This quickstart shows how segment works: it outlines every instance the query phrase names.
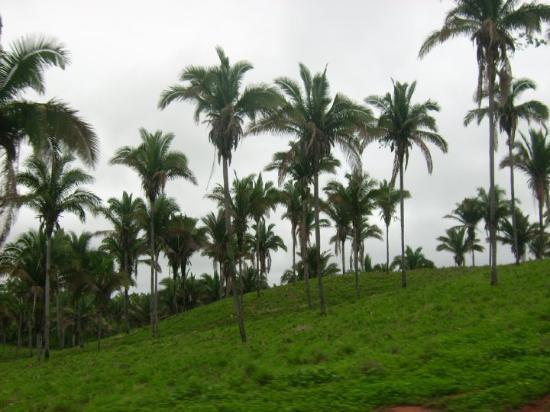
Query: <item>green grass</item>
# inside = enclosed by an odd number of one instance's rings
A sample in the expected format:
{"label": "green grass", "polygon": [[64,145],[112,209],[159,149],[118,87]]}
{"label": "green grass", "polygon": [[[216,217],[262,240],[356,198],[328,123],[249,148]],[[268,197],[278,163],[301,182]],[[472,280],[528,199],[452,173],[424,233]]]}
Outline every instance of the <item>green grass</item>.
{"label": "green grass", "polygon": [[305,307],[302,284],[270,289],[258,299],[253,293],[244,297],[249,344],[240,344],[230,299],[203,307],[161,322],[161,339],[152,342],[147,328],[105,340],[100,354],[91,343],[83,350],[54,351],[48,363],[26,358],[6,360],[15,353],[13,348],[0,348],[0,409],[14,411],[132,410],[231,411],[364,411],[400,404],[420,405],[452,411],[508,411],[550,393],[550,261],[500,268],[500,285],[490,288],[487,269],[450,269],[410,272],[409,289],[401,290],[398,274],[361,276],[362,297],[355,301],[352,276],[326,279],[329,314],[323,317]]}

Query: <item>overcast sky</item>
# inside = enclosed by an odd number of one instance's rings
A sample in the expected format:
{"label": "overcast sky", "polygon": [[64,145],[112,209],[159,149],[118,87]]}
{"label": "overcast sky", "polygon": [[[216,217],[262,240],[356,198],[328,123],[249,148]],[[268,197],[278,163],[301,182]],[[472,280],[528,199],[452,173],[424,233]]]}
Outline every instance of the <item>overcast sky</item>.
{"label": "overcast sky", "polygon": [[[420,151],[413,149],[405,178],[405,186],[412,194],[405,207],[406,243],[414,247],[422,246],[427,256],[439,265],[453,265],[452,255],[435,250],[436,240],[452,222],[443,218],[463,197],[474,195],[477,187],[488,186],[488,125],[464,127],[462,121],[465,112],[473,107],[472,98],[477,76],[474,48],[467,38],[456,39],[436,49],[422,61],[417,58],[419,47],[429,32],[441,26],[445,14],[452,4],[449,0],[328,1],[324,0],[217,1],[67,0],[4,0],[0,10],[3,20],[2,44],[6,49],[13,40],[28,34],[46,34],[63,42],[70,51],[72,63],[66,70],[50,69],[46,75],[46,96],[27,96],[41,100],[57,97],[66,101],[94,126],[100,140],[101,158],[93,173],[97,181],[91,188],[104,199],[120,196],[123,190],[142,195],[137,175],[126,167],[107,164],[115,150],[123,145],[138,145],[138,127],[175,133],[174,148],[185,152],[199,183],[197,187],[183,181],[173,181],[167,187],[167,194],[176,198],[183,213],[199,218],[215,208],[214,203],[204,198],[215,152],[207,139],[207,127],[193,122],[193,107],[186,103],[175,103],[161,112],[157,106],[161,91],[176,82],[182,69],[188,65],[209,65],[218,63],[214,47],[221,45],[232,61],[247,59],[255,65],[244,82],[268,82],[281,75],[298,78],[298,63],[302,62],[316,72],[327,66],[332,93],[340,92],[358,101],[372,94],[383,94],[391,89],[391,79],[409,82],[417,80],[416,100],[434,99],[443,107],[437,118],[440,132],[449,143],[449,154],[443,155],[433,148],[434,172],[430,177]],[[287,148],[288,138],[265,135],[246,138],[235,152],[232,167],[240,177],[261,171],[275,152]],[[539,90],[524,97],[550,102],[550,52],[542,48],[517,51],[512,61],[514,76],[535,79]],[[393,157],[387,149],[374,144],[367,148],[363,158],[364,169],[375,179],[390,178]],[[78,231],[107,229],[106,220],[90,217],[84,225],[71,215],[61,219],[64,229]],[[516,190],[523,209],[534,219],[536,215],[535,203],[523,176],[518,172]],[[291,253],[274,254],[269,283],[278,282],[281,275],[291,264]],[[33,211],[22,209],[9,239],[37,224]],[[369,240],[366,247],[375,264],[385,259],[385,242]],[[270,217],[291,251],[290,224],[281,220],[279,211]],[[197,274],[212,271],[212,263],[197,254],[192,259],[192,271]],[[390,228],[390,255],[395,256],[399,250],[399,225],[396,221]],[[508,190],[508,170],[497,170],[497,183]],[[512,258],[508,247],[499,246],[499,261],[510,262]],[[326,229],[321,232],[323,249],[332,249],[328,241],[334,229]],[[138,289],[147,290],[146,269],[140,269]],[[222,179],[222,167],[216,166],[210,187]],[[338,151],[343,164],[336,177],[341,180],[349,168]],[[505,140],[501,138],[497,160],[501,159],[506,151]],[[484,264],[488,260],[485,252],[477,261]],[[371,220],[383,226],[376,213]],[[275,173],[265,173],[269,179],[276,180]]]}

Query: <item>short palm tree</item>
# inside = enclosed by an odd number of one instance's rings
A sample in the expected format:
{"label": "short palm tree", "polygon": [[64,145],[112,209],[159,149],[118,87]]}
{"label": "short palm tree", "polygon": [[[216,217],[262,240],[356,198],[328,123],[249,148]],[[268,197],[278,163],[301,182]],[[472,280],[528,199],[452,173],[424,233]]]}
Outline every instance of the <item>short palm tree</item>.
{"label": "short palm tree", "polygon": [[527,252],[527,247],[535,238],[539,237],[539,228],[537,224],[529,222],[529,216],[525,215],[518,209],[516,212],[516,226],[514,231],[512,220],[505,218],[500,222],[498,240],[506,245],[510,245],[512,252],[516,258],[516,262],[524,260]]}
{"label": "short palm tree", "polygon": [[[501,164],[502,168],[508,166],[513,162],[519,170],[523,172],[526,176],[528,181],[528,185],[533,192],[538,205],[540,245],[543,245],[545,236],[544,213],[544,204],[550,193],[550,141],[547,131],[530,129],[529,132],[529,141],[522,133],[522,142],[516,142],[514,146],[515,152],[512,156],[507,157]],[[537,255],[539,259],[543,257],[543,251]]]}
{"label": "short palm tree", "polygon": [[3,217],[0,232],[0,244],[4,241],[9,231],[12,222],[14,207],[17,203],[12,201],[16,194],[15,169],[19,155],[19,145],[27,140],[35,149],[47,147],[51,141],[65,145],[87,164],[93,165],[97,159],[98,149],[97,138],[90,125],[81,119],[76,111],[60,100],[53,99],[45,103],[39,103],[25,100],[23,96],[29,89],[42,95],[45,91],[44,72],[48,67],[55,66],[63,69],[69,63],[68,52],[64,46],[52,39],[32,37],[26,37],[13,43],[9,50],[0,49],[0,148],[3,152],[2,165],[2,179],[0,186],[0,213]]}
{"label": "short palm tree", "polygon": [[495,125],[497,109],[495,99],[497,73],[498,74],[502,91],[507,91],[506,84],[510,83],[511,73],[509,54],[514,52],[516,45],[516,34],[520,32],[529,35],[541,32],[543,23],[550,21],[550,6],[534,2],[518,4],[518,1],[500,0],[455,0],[455,7],[448,12],[443,25],[440,29],[433,32],[428,36],[421,47],[419,55],[423,57],[436,46],[458,36],[466,36],[475,44],[478,69],[477,101],[479,105],[482,97],[486,92],[489,102],[488,106],[489,128],[489,185],[490,207],[489,223],[491,254],[491,285],[497,285],[496,250],[496,239],[497,223],[495,219],[496,206],[494,172],[494,147],[496,139],[496,129]]}
{"label": "short palm tree", "polygon": [[224,268],[227,262],[226,255],[227,251],[226,244],[227,240],[225,223],[223,210],[219,210],[217,214],[211,212],[202,218],[203,225],[206,236],[205,242],[203,248],[202,254],[212,259],[215,267],[219,265],[220,287],[219,295],[221,299],[223,295],[223,287],[228,285],[227,279],[223,279],[228,272]]}
{"label": "short palm tree", "polygon": [[342,267],[342,274],[346,274],[345,259],[345,243],[352,233],[350,213],[345,205],[341,202],[335,202],[328,201],[322,203],[322,210],[329,218],[333,222],[335,229],[335,233],[330,240],[335,246],[335,256],[341,255]]}
{"label": "short palm tree", "polygon": [[139,175],[152,217],[149,221],[150,225],[149,231],[150,253],[152,263],[151,268],[151,289],[152,301],[151,326],[153,338],[158,336],[158,322],[156,289],[157,269],[155,243],[156,237],[154,223],[155,204],[159,195],[163,193],[167,181],[178,178],[182,178],[196,185],[196,180],[188,165],[187,157],[180,151],[171,150],[170,146],[174,138],[173,133],[165,133],[158,131],[151,133],[141,127],[140,131],[141,143],[136,147],[126,146],[118,149],[111,161],[112,164],[119,164],[128,166]]}
{"label": "short palm tree", "polygon": [[462,226],[463,227],[453,227],[446,230],[446,235],[438,237],[437,240],[440,242],[436,248],[437,251],[447,251],[452,253],[454,257],[454,261],[457,266],[465,266],[465,256],[470,250],[483,251],[483,247],[479,243],[477,238],[471,241],[468,235],[466,227]]}
{"label": "short palm tree", "polygon": [[[454,219],[461,224],[455,227],[466,227],[467,233],[468,241],[472,243],[476,240],[476,231],[478,223],[482,220],[485,214],[483,205],[478,198],[466,198],[462,200],[462,202],[458,203],[452,213],[444,217],[447,218]],[[474,268],[475,264],[475,249],[471,249],[472,265]]]}
{"label": "short palm tree", "polygon": [[[498,226],[504,218],[510,215],[510,210],[511,208],[509,200],[507,200],[505,191],[496,184],[494,191],[495,206],[494,211],[494,219]],[[483,188],[478,188],[477,202],[478,202],[483,214],[483,218],[485,225],[485,231],[490,232],[491,201],[489,193]],[[489,238],[489,260],[490,264],[493,257],[492,250],[491,252],[492,245],[490,241],[490,235]]]}
{"label": "short palm tree", "polygon": [[[433,144],[443,152],[447,153],[447,144],[444,138],[437,133],[436,121],[430,112],[439,112],[439,105],[430,99],[422,103],[413,103],[412,98],[416,88],[416,81],[411,84],[406,83],[394,82],[393,92],[382,96],[370,96],[365,101],[379,110],[380,114],[378,121],[378,127],[381,134],[365,139],[366,143],[377,140],[391,148],[395,152],[392,176],[392,186],[398,174],[399,177],[401,239],[401,254],[403,261],[405,257],[404,216],[404,173],[412,147],[417,146],[421,151],[426,161],[428,171],[431,175],[433,168],[432,157],[427,143]],[[402,281],[402,287],[407,287],[406,264],[400,264]]]}
{"label": "short palm tree", "polygon": [[76,214],[83,222],[86,216],[85,209],[95,212],[100,204],[100,200],[97,196],[81,187],[82,185],[92,183],[93,178],[80,169],[71,167],[71,163],[74,159],[71,155],[52,152],[50,165],[38,155],[33,155],[25,162],[26,170],[17,175],[17,183],[28,189],[27,193],[19,197],[18,202],[36,211],[46,236],[46,255],[44,297],[44,348],[43,355],[45,359],[49,358],[49,329],[50,319],[49,314],[52,241],[52,235],[55,229],[59,227],[59,220],[62,215],[69,213]]}
{"label": "short palm tree", "polygon": [[[251,133],[270,132],[288,134],[299,139],[302,151],[313,160],[313,181],[314,191],[313,196],[315,215],[315,241],[319,252],[317,266],[319,268],[320,252],[320,210],[319,183],[320,165],[323,158],[330,154],[337,143],[349,156],[355,166],[359,164],[358,146],[356,136],[359,131],[364,133],[372,123],[373,118],[370,109],[362,105],[355,103],[345,96],[338,94],[332,99],[329,92],[329,84],[326,74],[326,69],[322,72],[312,75],[309,69],[304,65],[300,64],[300,75],[302,82],[302,87],[294,80],[284,77],[274,80],[285,98],[281,107],[267,113],[259,120],[253,123],[250,129]],[[326,314],[326,306],[323,285],[322,276],[318,276],[320,311],[322,315]]]}
{"label": "short palm tree", "polygon": [[275,226],[274,224],[267,225],[263,219],[253,226],[254,235],[248,235],[248,241],[251,247],[256,249],[258,253],[259,269],[257,272],[256,287],[259,288],[263,281],[267,282],[267,275],[271,269],[271,253],[279,250],[280,249],[286,251],[287,249],[281,237],[275,234],[273,230]]}
{"label": "short palm tree", "polygon": [[[261,112],[279,104],[279,95],[273,88],[264,85],[250,86],[242,90],[242,83],[244,75],[253,68],[252,64],[246,61],[239,61],[231,65],[229,59],[223,50],[219,46],[216,50],[220,65],[207,67],[189,66],[183,70],[180,80],[185,84],[172,86],[163,92],[158,106],[163,109],[174,101],[190,101],[196,103],[195,119],[198,123],[202,115],[210,128],[209,140],[213,144],[218,155],[218,161],[223,163],[226,230],[229,238],[233,237],[230,216],[229,169],[233,153],[243,135],[245,119],[253,119]],[[227,252],[228,262],[227,266],[233,286],[234,303],[242,342],[246,342],[246,335],[236,280],[233,255]],[[230,247],[228,242],[225,247]]]}
{"label": "short palm tree", "polygon": [[432,260],[427,259],[422,250],[422,247],[418,247],[418,248],[414,250],[409,246],[407,246],[405,252],[405,258],[403,261],[402,256],[395,256],[391,265],[392,270],[395,268],[402,270],[401,265],[404,264],[407,270],[411,270],[423,268],[434,268],[435,266]]}
{"label": "short palm tree", "polygon": [[282,216],[283,219],[289,219],[291,226],[292,250],[292,271],[294,283],[296,280],[296,255],[297,231],[301,217],[302,206],[301,199],[301,192],[297,183],[292,181],[287,181],[284,186],[282,191],[279,192],[279,203],[283,205],[285,209],[285,211]]}
{"label": "short palm tree", "polygon": [[[536,100],[532,100],[522,103],[516,102],[524,92],[530,90],[536,90],[536,85],[532,80],[524,78],[512,80],[510,88],[503,93],[498,86],[495,92],[497,101],[496,113],[499,123],[499,129],[507,135],[508,156],[511,160],[509,165],[510,169],[510,188],[512,215],[512,226],[516,245],[514,250],[518,250],[516,230],[516,218],[515,213],[516,209],[514,176],[514,165],[513,150],[517,128],[520,120],[524,120],[529,123],[533,121],[542,124],[547,120],[549,115],[548,108],[544,103]],[[467,114],[464,120],[465,125],[470,123],[476,117],[478,125],[489,111],[488,107],[473,109]],[[520,262],[516,254],[516,263]]]}
{"label": "short palm tree", "polygon": [[[113,226],[113,229],[107,232],[102,244],[102,249],[110,252],[117,259],[121,274],[125,274],[128,286],[131,282],[134,266],[141,253],[144,252],[144,243],[140,233],[141,229],[137,217],[139,211],[145,207],[141,198],[136,198],[124,191],[120,199],[115,198],[111,198],[107,201],[108,205],[103,211],[104,216],[108,219]],[[129,302],[128,287],[124,289],[124,316],[126,327],[126,332],[129,332],[129,324],[128,308]]]}
{"label": "short palm tree", "polygon": [[383,240],[382,231],[378,225],[374,224],[370,224],[368,216],[367,216],[362,219],[360,224],[359,237],[359,260],[363,271],[367,271],[366,270],[365,262],[368,257],[365,253],[365,242],[370,239],[375,239],[381,241]]}
{"label": "short palm tree", "polygon": [[[378,187],[375,192],[375,205],[380,211],[380,215],[385,225],[386,231],[386,271],[388,274],[390,268],[389,247],[389,227],[396,213],[396,210],[401,198],[401,192],[394,187],[391,183],[384,179],[383,181],[379,182]],[[405,190],[403,193],[403,199],[411,198],[410,191]]]}

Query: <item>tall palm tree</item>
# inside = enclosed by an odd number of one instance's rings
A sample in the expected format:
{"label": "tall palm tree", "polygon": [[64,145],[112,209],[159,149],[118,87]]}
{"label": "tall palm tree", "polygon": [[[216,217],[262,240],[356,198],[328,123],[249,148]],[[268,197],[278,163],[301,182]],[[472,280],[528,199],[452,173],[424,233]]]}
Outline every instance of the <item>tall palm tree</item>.
{"label": "tall palm tree", "polygon": [[[300,197],[301,209],[301,216],[298,224],[300,244],[300,253],[302,260],[304,283],[308,307],[312,308],[311,294],[309,281],[310,277],[310,273],[308,260],[303,257],[308,255],[309,231],[310,225],[308,220],[311,215],[311,199],[310,186],[314,179],[314,164],[312,156],[310,156],[301,141],[290,142],[288,151],[276,152],[273,156],[272,162],[265,167],[265,171],[271,171],[278,170],[279,184],[280,187],[288,175],[293,180]],[[340,162],[331,154],[328,154],[321,158],[318,166],[319,173],[335,173],[336,168],[340,166]]]}
{"label": "tall palm tree", "polygon": [[518,5],[518,1],[500,0],[455,0],[455,7],[448,12],[442,28],[431,33],[424,42],[419,53],[420,58],[424,56],[437,45],[457,36],[466,36],[475,44],[478,69],[477,101],[480,105],[482,96],[486,93],[489,101],[488,107],[489,127],[489,186],[490,206],[489,223],[491,254],[491,285],[497,285],[496,250],[496,238],[497,224],[495,220],[496,201],[494,175],[494,147],[496,139],[495,126],[496,117],[495,86],[497,73],[500,79],[501,90],[505,92],[511,77],[511,70],[509,58],[509,54],[514,52],[516,44],[516,36],[518,32],[529,35],[542,32],[542,23],[550,21],[550,6],[535,2],[525,3]]}
{"label": "tall palm tree", "polygon": [[[413,103],[412,98],[416,88],[416,81],[411,84],[406,83],[394,82],[393,92],[382,96],[370,96],[365,101],[379,110],[378,127],[382,135],[366,139],[366,143],[375,139],[390,147],[395,152],[392,176],[392,186],[399,174],[401,238],[401,256],[405,261],[404,216],[404,173],[412,147],[417,146],[421,151],[426,161],[428,171],[431,175],[433,168],[432,157],[427,143],[433,144],[443,152],[447,153],[447,144],[444,138],[437,133],[436,119],[430,113],[440,111],[438,104],[430,99],[422,103]],[[406,271],[406,265],[401,263],[402,288],[407,286]]]}
{"label": "tall palm tree", "polygon": [[[223,169],[226,231],[230,240],[232,234],[230,210],[229,167],[232,157],[232,152],[236,149],[243,134],[244,123],[246,119],[254,119],[258,113],[277,105],[280,99],[277,92],[272,88],[264,85],[250,86],[242,90],[242,83],[244,75],[253,68],[252,64],[246,61],[239,61],[232,65],[221,47],[216,49],[220,65],[207,67],[195,66],[188,66],[183,70],[180,80],[185,83],[172,86],[163,92],[158,106],[163,109],[174,101],[190,101],[196,103],[195,119],[198,123],[202,115],[210,128],[209,135],[209,141],[213,144],[218,155],[218,162],[222,161]],[[246,335],[243,316],[237,287],[233,256],[228,249],[227,254],[228,262],[227,267],[232,283],[236,315],[242,342],[246,342]],[[229,249],[229,242],[225,246]]]}
{"label": "tall palm tree", "polygon": [[[396,212],[396,210],[401,198],[401,192],[393,187],[394,186],[385,179],[383,181],[379,182],[378,187],[375,192],[375,205],[380,211],[380,215],[385,225],[386,231],[386,272],[389,273],[390,266],[389,249],[389,226]],[[407,199],[411,197],[410,192],[406,190],[403,193],[403,199]]]}
{"label": "tall palm tree", "polygon": [[[343,95],[338,94],[332,99],[329,92],[329,84],[326,74],[326,69],[313,75],[305,65],[300,64],[300,75],[302,82],[302,87],[294,80],[284,77],[276,79],[275,83],[285,97],[284,103],[278,108],[267,113],[250,128],[251,133],[269,132],[289,134],[299,138],[301,148],[313,161],[313,181],[314,191],[313,195],[315,215],[315,237],[318,253],[316,266],[320,268],[320,209],[319,186],[320,163],[323,158],[330,154],[337,143],[349,156],[355,167],[360,163],[356,136],[358,131],[365,132],[372,122],[372,113],[367,107],[355,103]],[[326,306],[323,285],[322,276],[318,276],[320,311],[322,315],[326,314]]]}
{"label": "tall palm tree", "polygon": [[[514,244],[515,250],[518,250],[516,228],[516,218],[515,214],[516,208],[515,195],[513,149],[515,142],[516,131],[520,120],[524,120],[529,123],[532,121],[542,124],[547,120],[549,115],[548,108],[544,103],[536,100],[531,100],[520,104],[517,101],[525,91],[536,89],[536,85],[532,80],[524,78],[512,80],[509,90],[502,91],[500,87],[496,87],[495,94],[497,102],[496,109],[496,115],[498,119],[500,131],[506,133],[507,137],[508,155],[511,160],[509,165],[510,169],[510,184],[512,224]],[[466,126],[476,117],[478,125],[489,111],[488,107],[473,109],[467,114],[464,120]],[[516,254],[516,263],[520,262]]]}
{"label": "tall palm tree", "polygon": [[499,226],[499,233],[498,240],[506,245],[510,245],[513,254],[518,262],[525,259],[527,247],[534,239],[539,238],[539,228],[537,224],[529,222],[529,216],[525,215],[518,209],[515,214],[516,216],[516,226],[514,231],[513,224],[510,219],[504,217]]}
{"label": "tall palm tree", "polygon": [[[342,205],[347,211],[350,218],[352,229],[354,264],[356,298],[359,298],[360,291],[359,284],[359,253],[362,242],[362,230],[368,228],[364,221],[365,217],[371,214],[374,207],[374,189],[375,181],[369,178],[367,174],[361,171],[357,170],[353,172],[346,174],[346,185],[334,180],[329,182],[324,190],[327,194],[329,202]],[[372,233],[364,232],[367,236]]]}
{"label": "tall palm tree", "polygon": [[0,47],[0,148],[3,153],[2,164],[2,177],[0,183],[0,214],[3,218],[0,233],[0,244],[4,241],[12,224],[14,206],[18,205],[13,200],[16,194],[16,185],[15,178],[21,144],[27,141],[36,149],[47,147],[50,140],[69,147],[82,160],[91,166],[96,162],[98,151],[97,138],[90,125],[81,119],[76,111],[60,100],[54,99],[44,103],[33,102],[25,99],[23,94],[30,90],[42,95],[45,91],[44,71],[52,66],[64,69],[69,62],[68,53],[65,47],[55,40],[43,37],[26,37],[14,42],[10,49],[5,50]]}
{"label": "tall palm tree", "polygon": [[479,243],[478,239],[470,240],[467,231],[468,231],[467,227],[461,226],[463,227],[453,227],[446,230],[446,236],[440,236],[436,239],[440,242],[436,248],[437,251],[447,251],[453,253],[456,266],[465,266],[465,254],[472,250],[483,251],[483,247]]}
{"label": "tall palm tree", "polygon": [[[484,216],[484,207],[478,198],[466,198],[461,201],[463,202],[458,203],[452,213],[444,217],[459,221],[460,225],[455,227],[465,227],[467,231],[467,235],[469,243],[474,243],[476,238],[476,233],[477,225]],[[472,265],[475,268],[475,249],[471,249]]]}
{"label": "tall palm tree", "polygon": [[72,213],[77,215],[83,222],[86,216],[85,208],[95,212],[100,204],[100,199],[92,193],[81,188],[83,184],[93,183],[93,178],[78,168],[71,168],[71,163],[74,159],[71,155],[52,152],[51,169],[46,161],[37,155],[33,155],[25,162],[26,170],[17,175],[17,183],[27,188],[28,192],[20,197],[18,201],[21,205],[25,205],[36,211],[46,236],[46,254],[44,300],[44,348],[43,355],[44,359],[49,359],[49,332],[50,318],[49,314],[52,235],[55,229],[59,227],[59,219],[63,214]]}
{"label": "tall palm tree", "polygon": [[[259,222],[263,221],[265,226],[265,216],[268,216],[270,211],[274,211],[280,200],[279,192],[270,181],[264,183],[261,172],[253,182],[251,197],[251,216],[255,223],[254,228],[261,231],[262,227]],[[261,269],[260,246],[260,242],[266,237],[261,233],[256,233],[256,240],[255,250],[257,270],[259,274],[264,273]],[[260,295],[260,277],[257,278],[257,294]]]}
{"label": "tall palm tree", "polygon": [[[544,202],[548,199],[550,192],[550,141],[547,131],[530,129],[529,132],[529,140],[522,134],[522,142],[516,142],[514,146],[516,151],[511,157],[509,156],[502,161],[501,167],[507,167],[514,163],[518,169],[526,175],[528,181],[528,185],[532,190],[538,205],[540,245],[544,245]],[[537,256],[539,259],[543,257],[543,250]]]}
{"label": "tall palm tree", "polygon": [[[104,216],[108,219],[113,226],[113,229],[107,233],[107,237],[103,240],[102,249],[108,251],[117,259],[120,270],[127,278],[127,285],[130,285],[135,264],[139,256],[144,250],[143,240],[140,235],[141,229],[137,217],[139,211],[145,207],[142,199],[136,198],[124,191],[120,199],[114,198],[110,198],[107,202],[108,206],[103,211]],[[129,322],[128,309],[129,301],[128,286],[124,291],[124,316],[126,328],[126,332],[129,333]]]}
{"label": "tall palm tree", "polygon": [[175,136],[171,133],[165,133],[158,131],[151,133],[141,127],[140,131],[141,143],[136,147],[126,146],[118,149],[111,161],[112,164],[119,164],[128,166],[139,175],[152,217],[148,220],[150,224],[149,233],[151,263],[151,294],[152,298],[151,321],[152,337],[158,337],[158,323],[156,287],[157,281],[157,266],[155,244],[156,237],[154,223],[155,204],[157,199],[164,191],[167,181],[178,178],[182,178],[196,185],[196,180],[188,165],[188,160],[183,152],[171,150],[170,146]]}

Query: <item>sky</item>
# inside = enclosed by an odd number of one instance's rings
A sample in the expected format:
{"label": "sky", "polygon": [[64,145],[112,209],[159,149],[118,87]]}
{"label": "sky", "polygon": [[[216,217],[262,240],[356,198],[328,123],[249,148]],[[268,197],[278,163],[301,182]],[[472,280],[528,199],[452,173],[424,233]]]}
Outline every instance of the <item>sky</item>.
{"label": "sky", "polygon": [[[138,176],[126,167],[109,165],[109,160],[119,146],[139,144],[139,127],[175,133],[173,148],[185,152],[198,181],[197,187],[179,179],[169,183],[165,192],[176,199],[183,213],[200,218],[216,207],[205,196],[214,184],[222,182],[222,169],[216,163],[209,188],[208,183],[214,160],[214,151],[208,141],[206,125],[194,122],[192,104],[175,102],[162,112],[157,107],[160,93],[178,80],[179,74],[187,65],[211,65],[217,63],[216,46],[222,46],[232,61],[246,59],[255,66],[245,77],[245,84],[268,82],[282,75],[298,79],[298,63],[302,62],[313,71],[321,71],[326,65],[332,93],[340,92],[359,102],[368,96],[384,94],[392,89],[392,79],[407,82],[417,81],[415,101],[434,99],[443,109],[436,115],[439,131],[449,144],[449,153],[444,155],[433,147],[434,173],[429,175],[421,153],[413,148],[405,178],[405,185],[412,195],[405,205],[405,244],[421,248],[439,266],[450,266],[454,261],[449,253],[436,251],[437,239],[453,222],[444,218],[463,197],[475,195],[477,187],[488,186],[488,125],[463,127],[463,116],[474,107],[473,97],[477,76],[474,46],[467,38],[455,39],[435,49],[421,61],[416,55],[427,34],[441,26],[446,12],[453,4],[448,0],[339,0],[218,0],[192,1],[94,0],[3,0],[0,10],[3,21],[2,44],[5,49],[16,39],[31,34],[46,35],[61,41],[71,53],[71,64],[64,70],[53,68],[46,72],[46,93],[42,97],[29,93],[26,97],[41,101],[56,97],[70,103],[95,129],[100,140],[101,157],[94,170],[95,183],[89,188],[102,198],[119,197],[124,190],[143,196]],[[261,135],[245,138],[234,154],[231,171],[240,177],[259,172],[270,162],[273,153],[287,148],[289,137]],[[518,50],[511,60],[514,76],[531,78],[537,82],[538,90],[523,97],[550,103],[550,54],[545,47]],[[283,272],[291,266],[290,223],[282,219],[280,209],[268,218],[287,245],[289,252],[274,253],[269,283],[278,283]],[[363,154],[363,169],[376,179],[390,179],[393,158],[388,149],[372,143]],[[62,218],[61,227],[78,232],[105,230],[109,224],[101,217],[89,217],[84,224],[68,214]],[[535,220],[536,206],[524,176],[517,172],[516,191],[522,208]],[[10,236],[13,240],[22,232],[38,225],[33,211],[21,209]],[[385,260],[385,242],[369,239],[365,248],[375,264]],[[192,273],[212,272],[212,262],[196,253],[192,259]],[[399,224],[396,220],[390,227],[390,256],[399,254]],[[323,177],[322,184],[332,178],[343,181],[349,167],[340,151],[335,151],[343,163],[336,176]],[[137,290],[147,291],[147,268],[139,268]],[[329,242],[334,228],[322,229],[322,249],[334,251]],[[509,170],[496,170],[497,183],[508,190]],[[512,262],[512,256],[507,246],[499,246],[499,262]],[[506,148],[504,137],[500,137],[497,161],[503,158]],[[476,262],[488,263],[486,252],[476,258]],[[276,173],[264,173],[265,177],[276,182]],[[383,226],[376,212],[370,221]],[[520,124],[520,131],[527,131],[527,125]],[[166,267],[161,276],[168,276]]]}

